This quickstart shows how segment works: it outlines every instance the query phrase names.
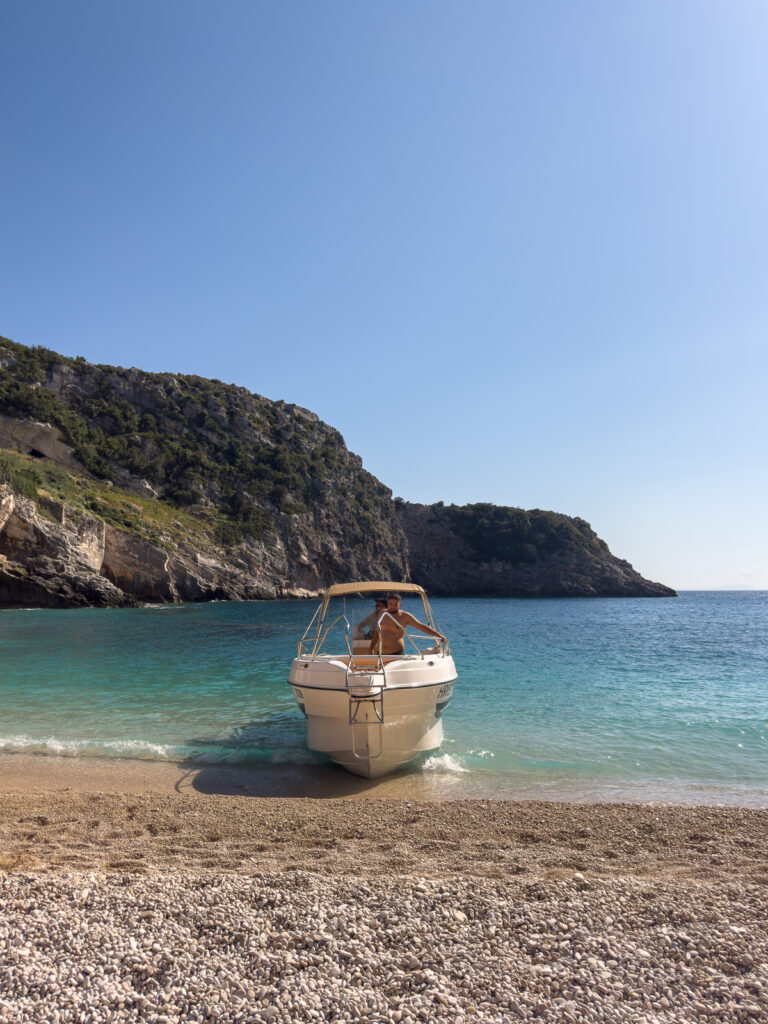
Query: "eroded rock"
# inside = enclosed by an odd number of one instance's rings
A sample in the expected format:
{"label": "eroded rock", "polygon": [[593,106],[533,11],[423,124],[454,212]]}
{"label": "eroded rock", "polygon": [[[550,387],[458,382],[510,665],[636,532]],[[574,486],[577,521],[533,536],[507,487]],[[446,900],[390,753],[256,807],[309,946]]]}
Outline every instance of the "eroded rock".
{"label": "eroded rock", "polygon": [[56,463],[76,472],[83,472],[83,467],[74,457],[72,448],[66,445],[58,429],[50,424],[0,415],[0,448],[8,448],[35,456],[49,458]]}

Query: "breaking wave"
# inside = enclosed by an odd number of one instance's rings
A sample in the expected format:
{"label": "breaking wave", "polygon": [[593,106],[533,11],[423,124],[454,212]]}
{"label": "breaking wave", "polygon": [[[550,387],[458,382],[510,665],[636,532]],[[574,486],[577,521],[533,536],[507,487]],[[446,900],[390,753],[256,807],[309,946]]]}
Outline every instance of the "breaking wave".
{"label": "breaking wave", "polygon": [[127,740],[59,739],[55,737],[33,737],[25,735],[0,737],[0,753],[20,753],[78,757],[88,756],[101,757],[118,757],[155,760],[174,760],[185,755],[183,749],[175,746],[156,744],[140,740]]}
{"label": "breaking wave", "polygon": [[449,754],[436,754],[427,758],[423,763],[422,770],[439,772],[443,773],[460,774],[468,773],[469,769],[457,758]]}

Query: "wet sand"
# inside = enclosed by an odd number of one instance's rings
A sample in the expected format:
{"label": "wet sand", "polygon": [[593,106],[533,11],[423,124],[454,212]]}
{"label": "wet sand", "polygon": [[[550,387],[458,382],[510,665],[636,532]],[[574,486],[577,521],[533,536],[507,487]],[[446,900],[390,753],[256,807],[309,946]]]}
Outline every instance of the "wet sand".
{"label": "wet sand", "polygon": [[768,884],[768,810],[743,808],[647,804],[611,804],[492,800],[415,800],[387,797],[388,787],[333,770],[319,781],[316,796],[270,795],[259,781],[263,773],[241,769],[188,769],[170,764],[98,761],[89,759],[7,756],[0,759],[0,868],[45,871],[62,869],[157,873],[193,870],[238,873],[308,870],[338,875],[406,875],[564,880],[578,873],[599,879],[629,876],[670,880],[739,880],[760,885]]}

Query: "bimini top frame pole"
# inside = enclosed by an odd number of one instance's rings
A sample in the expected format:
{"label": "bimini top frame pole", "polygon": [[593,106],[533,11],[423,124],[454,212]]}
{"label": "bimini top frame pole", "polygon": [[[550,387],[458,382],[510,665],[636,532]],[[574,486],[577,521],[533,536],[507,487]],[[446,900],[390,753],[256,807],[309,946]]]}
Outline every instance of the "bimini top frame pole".
{"label": "bimini top frame pole", "polygon": [[412,583],[389,581],[372,581],[357,583],[335,584],[328,588],[321,599],[321,624],[327,613],[330,601],[334,597],[344,597],[355,594],[397,592],[396,593],[417,595],[421,597],[427,624],[436,629],[434,618],[425,590],[419,585]]}
{"label": "bimini top frame pole", "polygon": [[[417,595],[421,597],[427,624],[433,628],[437,627],[426,593],[422,587],[413,583],[398,582],[390,580],[337,584],[331,586],[325,592],[317,609],[298,644],[298,657],[312,657],[318,654],[330,629],[324,627],[331,599],[338,596],[344,599],[350,595],[373,593],[384,593],[393,591],[403,594]],[[348,634],[350,626],[346,619],[346,600],[344,600],[345,613],[340,617],[344,618]],[[312,644],[311,652],[304,647]],[[335,624],[337,617],[331,625]]]}
{"label": "bimini top frame pole", "polygon": [[322,600],[326,601],[332,597],[371,592],[386,591],[394,591],[400,593],[416,593],[424,595],[425,591],[421,586],[411,583],[400,583],[392,581],[376,581],[359,583],[335,584],[328,588],[324,594]]}

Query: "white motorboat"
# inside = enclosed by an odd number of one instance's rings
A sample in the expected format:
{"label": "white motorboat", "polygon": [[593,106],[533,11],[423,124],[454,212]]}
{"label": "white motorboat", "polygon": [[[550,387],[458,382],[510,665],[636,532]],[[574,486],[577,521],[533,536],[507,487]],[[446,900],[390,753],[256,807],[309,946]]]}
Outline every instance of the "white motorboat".
{"label": "white motorboat", "polygon": [[[380,582],[336,584],[328,589],[298,645],[298,654],[291,665],[289,681],[300,709],[307,718],[307,745],[354,773],[371,779],[386,775],[425,752],[439,748],[443,738],[442,714],[451,698],[457,674],[448,642],[406,628],[403,654],[383,655],[381,640],[375,653],[369,653],[370,640],[354,640],[346,603],[356,595],[369,595],[391,591],[422,600],[425,624],[439,633],[425,590],[416,584]],[[385,610],[377,622],[379,626],[390,613]]]}

